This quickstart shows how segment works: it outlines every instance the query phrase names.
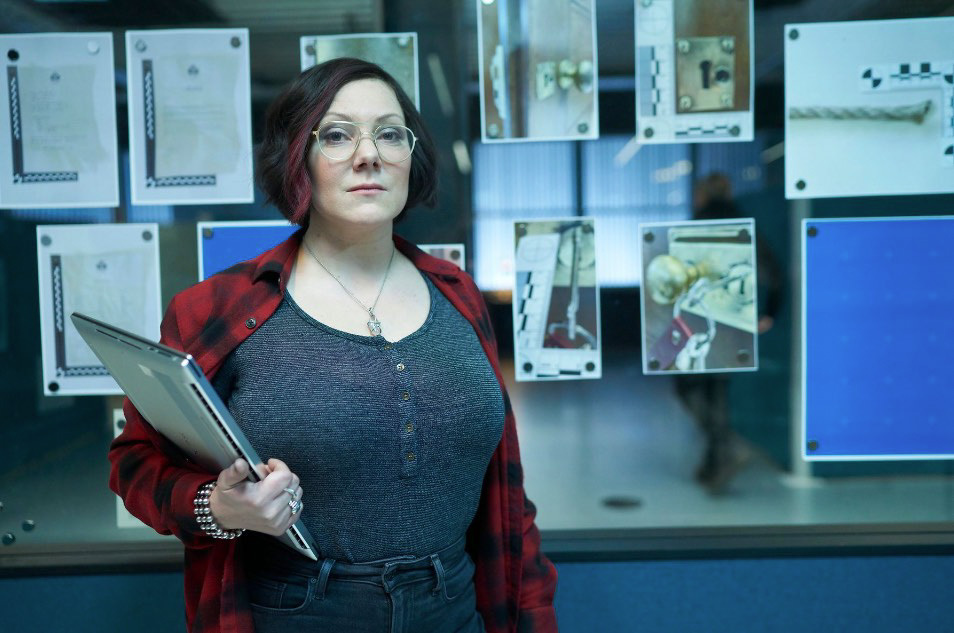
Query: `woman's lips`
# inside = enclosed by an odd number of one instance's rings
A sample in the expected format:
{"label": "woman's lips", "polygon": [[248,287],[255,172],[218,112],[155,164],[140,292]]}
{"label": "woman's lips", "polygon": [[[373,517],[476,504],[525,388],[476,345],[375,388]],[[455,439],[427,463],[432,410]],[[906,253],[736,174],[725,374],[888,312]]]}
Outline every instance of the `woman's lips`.
{"label": "woman's lips", "polygon": [[378,185],[360,185],[360,186],[349,189],[348,192],[353,193],[364,195],[372,195],[385,192],[384,188]]}

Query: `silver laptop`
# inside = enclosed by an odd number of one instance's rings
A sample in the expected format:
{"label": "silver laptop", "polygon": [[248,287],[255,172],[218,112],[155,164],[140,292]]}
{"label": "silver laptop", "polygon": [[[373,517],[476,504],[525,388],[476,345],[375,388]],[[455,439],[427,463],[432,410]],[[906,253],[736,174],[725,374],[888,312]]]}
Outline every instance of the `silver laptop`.
{"label": "silver laptop", "polygon": [[[264,470],[261,460],[200,368],[191,355],[157,343],[79,313],[73,312],[71,318],[77,330],[139,411],[154,428],[180,448],[194,462],[212,473],[218,473],[240,457],[253,466],[248,479],[255,482],[263,480]],[[318,560],[314,541],[300,521],[278,538],[281,542],[313,560]]]}

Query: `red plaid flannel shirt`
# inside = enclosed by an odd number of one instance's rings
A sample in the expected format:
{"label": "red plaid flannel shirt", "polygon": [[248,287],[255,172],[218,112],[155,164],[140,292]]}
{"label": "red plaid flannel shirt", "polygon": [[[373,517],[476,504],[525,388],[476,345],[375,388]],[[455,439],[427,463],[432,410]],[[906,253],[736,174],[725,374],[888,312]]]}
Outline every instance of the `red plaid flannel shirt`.
{"label": "red plaid flannel shirt", "polygon": [[[456,266],[430,256],[396,235],[395,244],[439,289],[473,326],[503,390],[506,415],[504,433],[486,471],[478,510],[467,536],[467,547],[476,564],[477,603],[488,633],[555,633],[557,628],[553,602],[557,571],[540,550],[540,536],[534,523],[535,507],[525,496],[514,415],[499,366],[495,340],[486,306],[473,280]],[[129,511],[161,534],[173,534],[184,543],[186,614],[189,630],[194,633],[252,632],[254,627],[246,591],[245,575],[237,540],[214,540],[202,532],[193,514],[193,501],[200,486],[216,477],[197,468],[183,453],[152,428],[126,398],[124,405],[126,426],[110,447],[110,488],[122,497]],[[174,296],[161,323],[161,343],[190,353],[211,379],[230,352],[275,312],[281,301],[301,239],[302,231],[256,258],[234,266]]]}

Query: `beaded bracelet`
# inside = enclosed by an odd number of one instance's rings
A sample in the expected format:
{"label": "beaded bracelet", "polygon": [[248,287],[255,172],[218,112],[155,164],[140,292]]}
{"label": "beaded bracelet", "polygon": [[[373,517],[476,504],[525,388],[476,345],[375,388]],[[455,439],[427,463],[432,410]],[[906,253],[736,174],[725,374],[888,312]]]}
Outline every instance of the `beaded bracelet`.
{"label": "beaded bracelet", "polygon": [[224,529],[216,523],[209,506],[209,498],[216,485],[215,480],[201,486],[198,491],[194,501],[194,510],[197,522],[203,531],[211,537],[219,539],[233,539],[242,535],[245,529]]}

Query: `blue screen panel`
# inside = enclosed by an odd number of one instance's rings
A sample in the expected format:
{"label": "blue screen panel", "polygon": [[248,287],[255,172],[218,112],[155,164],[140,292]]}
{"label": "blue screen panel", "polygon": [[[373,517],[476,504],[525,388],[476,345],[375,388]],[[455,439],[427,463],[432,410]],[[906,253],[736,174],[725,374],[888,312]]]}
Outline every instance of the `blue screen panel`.
{"label": "blue screen panel", "polygon": [[278,222],[207,222],[198,224],[199,244],[199,273],[200,281],[237,263],[253,258],[283,241],[300,227],[282,221]]}
{"label": "blue screen panel", "polygon": [[806,459],[915,459],[954,458],[954,263],[954,218],[921,218],[803,221],[805,422],[803,448]]}

